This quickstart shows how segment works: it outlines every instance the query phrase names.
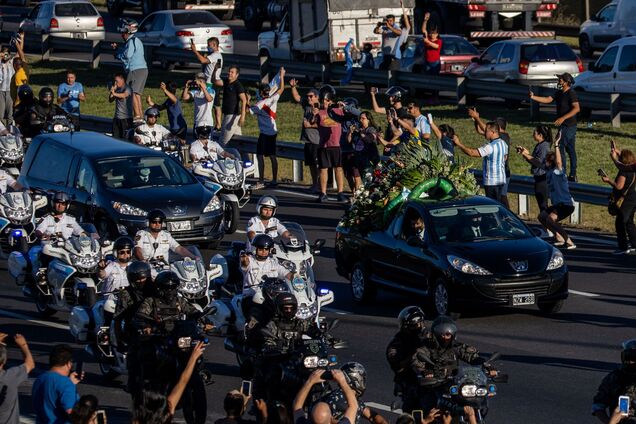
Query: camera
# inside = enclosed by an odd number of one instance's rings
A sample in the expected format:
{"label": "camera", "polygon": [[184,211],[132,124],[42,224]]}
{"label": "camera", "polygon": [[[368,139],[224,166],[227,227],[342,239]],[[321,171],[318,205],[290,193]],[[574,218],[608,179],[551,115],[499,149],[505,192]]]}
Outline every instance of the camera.
{"label": "camera", "polygon": [[321,376],[322,379],[326,381],[333,380],[333,375],[331,371],[332,370],[326,370]]}
{"label": "camera", "polygon": [[193,81],[188,84],[188,88],[191,90],[195,90],[199,89],[199,86],[196,81]]}

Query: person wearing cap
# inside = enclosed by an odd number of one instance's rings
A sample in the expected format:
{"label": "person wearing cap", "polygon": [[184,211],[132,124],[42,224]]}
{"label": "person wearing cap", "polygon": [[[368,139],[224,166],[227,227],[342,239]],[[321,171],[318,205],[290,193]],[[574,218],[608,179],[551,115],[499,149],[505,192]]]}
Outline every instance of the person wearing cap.
{"label": "person wearing cap", "polygon": [[565,73],[557,75],[558,81],[557,90],[553,96],[537,96],[530,90],[529,95],[530,99],[543,104],[556,103],[556,111],[557,119],[553,122],[559,129],[561,136],[561,154],[563,161],[563,169],[565,170],[567,166],[565,156],[566,152],[570,160],[570,170],[568,176],[568,181],[577,181],[577,156],[575,147],[577,126],[577,115],[580,111],[580,107],[578,97],[576,93],[572,88],[574,83],[574,79],[570,73]]}
{"label": "person wearing cap", "polygon": [[66,72],[66,81],[58,86],[57,95],[57,102],[60,106],[70,117],[76,131],[80,131],[80,103],[86,100],[84,89],[82,84],[76,81],[76,74],[74,70],[68,69]]}
{"label": "person wearing cap", "polygon": [[219,70],[212,73],[213,79],[213,84],[218,87],[222,87],[222,101],[221,110],[223,114],[222,121],[217,119],[217,124],[221,125],[220,145],[226,146],[230,141],[234,135],[242,135],[242,128],[245,122],[248,104],[246,91],[242,83],[238,80],[240,72],[239,66],[231,65],[228,69],[228,77],[224,80],[220,78],[220,64],[213,69]]}
{"label": "person wearing cap", "polygon": [[198,139],[191,144],[189,151],[192,162],[198,162],[208,160],[216,161],[219,156],[226,158],[237,159],[231,154],[225,151],[221,145],[215,141],[210,139],[212,131],[212,127],[208,126],[204,126],[202,127],[198,127],[196,132]]}
{"label": "person wearing cap", "polygon": [[258,121],[259,133],[257,148],[257,161],[259,173],[259,181],[252,189],[259,189],[264,188],[264,157],[269,156],[272,168],[272,179],[269,185],[273,188],[277,186],[278,165],[276,155],[276,140],[278,131],[276,123],[277,115],[277,105],[281,95],[284,91],[285,85],[284,80],[285,70],[282,66],[279,71],[280,79],[280,85],[277,91],[270,95],[271,87],[267,84],[262,84],[259,91],[261,98],[254,105],[249,107],[250,114],[255,115]]}
{"label": "person wearing cap", "polygon": [[131,107],[132,90],[126,83],[125,76],[121,73],[117,73],[111,86],[109,92],[109,102],[115,102],[115,113],[113,121],[113,125],[112,134],[114,138],[125,139],[129,129],[132,128],[133,123],[132,118],[132,105]]}
{"label": "person wearing cap", "polygon": [[194,106],[194,125],[195,139],[197,128],[207,126],[214,127],[213,104],[216,92],[212,85],[206,83],[207,76],[202,72],[198,72],[195,76],[194,80],[187,81],[182,93],[182,100],[184,103],[193,102]]}
{"label": "person wearing cap", "polygon": [[317,194],[320,190],[319,183],[318,150],[320,142],[320,135],[318,131],[317,124],[311,123],[313,119],[313,109],[319,107],[319,93],[317,89],[311,89],[306,93],[304,97],[299,94],[296,79],[291,79],[289,83],[293,99],[303,108],[303,122],[301,128],[300,141],[304,141],[304,160],[305,164],[309,169],[312,181],[312,185],[310,189],[311,193]]}
{"label": "person wearing cap", "polygon": [[157,121],[160,115],[160,111],[155,107],[149,107],[144,114],[146,120],[145,123],[135,128],[133,141],[138,144],[145,145],[153,144],[156,145],[161,142],[164,138],[172,133],[162,125],[157,123]]}
{"label": "person wearing cap", "polygon": [[[138,25],[135,20],[127,18],[123,18],[120,23],[119,30],[125,43],[122,49],[116,54],[116,58],[122,62],[126,73],[126,82],[131,88],[133,93],[132,98],[132,105],[135,122],[143,122],[141,96],[143,93],[148,74],[148,69],[145,58],[144,51],[144,47],[142,41],[134,36],[138,29]],[[110,45],[115,49],[118,47],[115,42]]]}

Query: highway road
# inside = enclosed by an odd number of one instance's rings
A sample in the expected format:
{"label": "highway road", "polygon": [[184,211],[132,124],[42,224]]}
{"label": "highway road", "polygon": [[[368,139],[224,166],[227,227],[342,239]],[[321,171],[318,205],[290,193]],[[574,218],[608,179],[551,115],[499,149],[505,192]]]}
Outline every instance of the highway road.
{"label": "highway road", "polygon": [[[636,289],[636,262],[633,257],[613,257],[614,239],[595,233],[572,232],[579,249],[565,252],[570,272],[571,295],[561,312],[553,317],[541,316],[535,308],[485,310],[464,315],[459,321],[459,340],[475,345],[486,355],[498,351],[503,355],[497,367],[510,375],[510,383],[500,385],[497,397],[492,401],[488,422],[505,424],[594,423],[595,419],[590,414],[591,400],[601,379],[620,362],[620,344],[623,340],[636,337]],[[327,240],[315,268],[319,286],[333,289],[337,300],[328,309],[326,316],[341,320],[335,335],[349,342],[349,348],[337,351],[339,362],[358,361],[366,366],[368,373],[368,389],[363,399],[393,421],[397,416],[388,407],[394,401],[392,375],[384,357],[386,345],[397,328],[396,316],[401,309],[410,304],[421,304],[423,300],[381,291],[374,305],[362,306],[352,304],[349,283],[335,273],[334,250],[334,230],[343,208],[338,203],[316,204],[313,197],[298,187],[285,186],[274,191],[280,201],[278,218],[302,223],[311,241],[321,236]],[[49,348],[56,343],[70,343],[80,351],[82,347],[74,343],[67,329],[67,314],[59,313],[48,321],[39,318],[32,303],[25,299],[6,271],[6,261],[0,263],[0,331],[25,334],[38,362],[33,378],[45,370]],[[226,391],[240,388],[240,380],[234,356],[223,349],[223,339],[213,338],[205,353],[206,366],[214,375],[215,383],[207,387],[210,422],[222,414],[222,401]],[[129,398],[122,388],[122,379],[109,382],[103,380],[95,363],[84,352],[86,380],[79,385],[79,393],[97,395],[110,423],[129,423]],[[20,389],[21,412],[25,422],[32,422],[33,414],[30,395],[32,379]],[[254,213],[254,200],[241,213],[242,227]],[[16,349],[11,349],[10,364],[15,364],[19,355]],[[237,233],[226,240],[243,239],[245,233]],[[206,258],[216,252],[205,251]]]}

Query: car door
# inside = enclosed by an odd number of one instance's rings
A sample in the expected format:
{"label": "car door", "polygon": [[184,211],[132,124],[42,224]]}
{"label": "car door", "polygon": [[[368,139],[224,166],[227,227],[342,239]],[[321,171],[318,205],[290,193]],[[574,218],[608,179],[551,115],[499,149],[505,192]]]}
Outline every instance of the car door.
{"label": "car door", "polygon": [[618,93],[623,93],[636,94],[636,45],[623,45],[619,55],[618,65],[614,73],[615,78],[614,83],[614,88],[613,92]]}
{"label": "car door", "polygon": [[71,203],[77,218],[81,218],[85,222],[94,222],[96,203],[95,195],[96,183],[95,173],[90,162],[85,158],[80,158],[70,192]]}
{"label": "car door", "polygon": [[613,89],[614,83],[614,69],[619,50],[619,46],[613,46],[605,51],[596,63],[593,70],[594,75],[589,81],[587,89],[588,91],[597,92],[608,92]]}
{"label": "car door", "polygon": [[145,44],[150,44],[150,34],[155,20],[158,14],[156,13],[150,15],[140,23],[136,36]]}
{"label": "car door", "polygon": [[497,64],[494,71],[496,79],[500,81],[505,81],[515,79],[517,79],[517,75],[519,67],[518,62],[515,58],[517,47],[514,43],[505,43],[497,60]]}
{"label": "car door", "polygon": [[471,78],[482,80],[488,80],[495,81],[495,70],[498,58],[505,43],[496,43],[491,46],[482,54],[477,63],[474,64],[469,68],[468,75]]}
{"label": "car door", "polygon": [[389,283],[393,284],[400,279],[399,272],[399,257],[402,251],[398,247],[397,235],[399,235],[399,231],[404,214],[399,211],[394,220],[383,230],[370,232],[367,237],[367,245],[363,255],[371,264],[371,270],[373,279],[382,283]]}
{"label": "car door", "polygon": [[162,42],[162,38],[164,35],[163,31],[166,24],[166,14],[160,13],[156,15],[149,32],[147,40],[149,40],[147,44],[154,46],[159,46]]}
{"label": "car door", "polygon": [[21,28],[26,32],[35,32],[36,28],[35,26],[37,19],[39,13],[42,8],[42,5],[37,5],[31,10],[21,24]]}
{"label": "car door", "polygon": [[280,59],[289,60],[291,52],[290,44],[289,21],[287,15],[280,23],[274,32],[274,36],[272,52],[272,58]]}
{"label": "car door", "polygon": [[598,23],[594,33],[592,35],[592,45],[598,47],[602,47],[606,46],[620,37],[620,29],[614,20],[617,7],[617,4],[610,4],[599,11],[597,15]]}
{"label": "car door", "polygon": [[[420,218],[424,221],[424,215],[416,208],[411,206],[407,208],[397,239],[396,248],[402,251],[398,258],[398,266],[401,283],[408,289],[423,294],[428,290],[430,270],[430,262],[427,258],[426,251],[428,250],[423,246],[411,246],[406,242],[414,234],[411,228],[411,221]],[[425,229],[425,234],[423,242],[427,243],[429,238]]]}

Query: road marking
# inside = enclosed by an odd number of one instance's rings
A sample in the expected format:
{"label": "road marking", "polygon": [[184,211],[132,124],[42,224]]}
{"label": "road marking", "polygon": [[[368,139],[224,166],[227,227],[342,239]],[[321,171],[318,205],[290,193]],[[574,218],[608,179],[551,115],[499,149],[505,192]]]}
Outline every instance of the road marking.
{"label": "road marking", "polygon": [[572,291],[570,288],[569,293],[582,296],[589,297],[600,297],[600,295],[598,294],[585,292],[573,290]]}
{"label": "road marking", "polygon": [[58,329],[69,330],[68,325],[58,324],[60,323],[49,322],[38,320],[30,316],[0,309],[0,314],[5,316],[28,321],[33,323],[47,326]]}
{"label": "road marking", "polygon": [[390,406],[388,406],[381,404],[373,402],[365,402],[365,405],[375,409],[381,410],[387,412],[393,413],[399,415],[403,414],[402,413],[402,409],[398,409],[392,410]]}

